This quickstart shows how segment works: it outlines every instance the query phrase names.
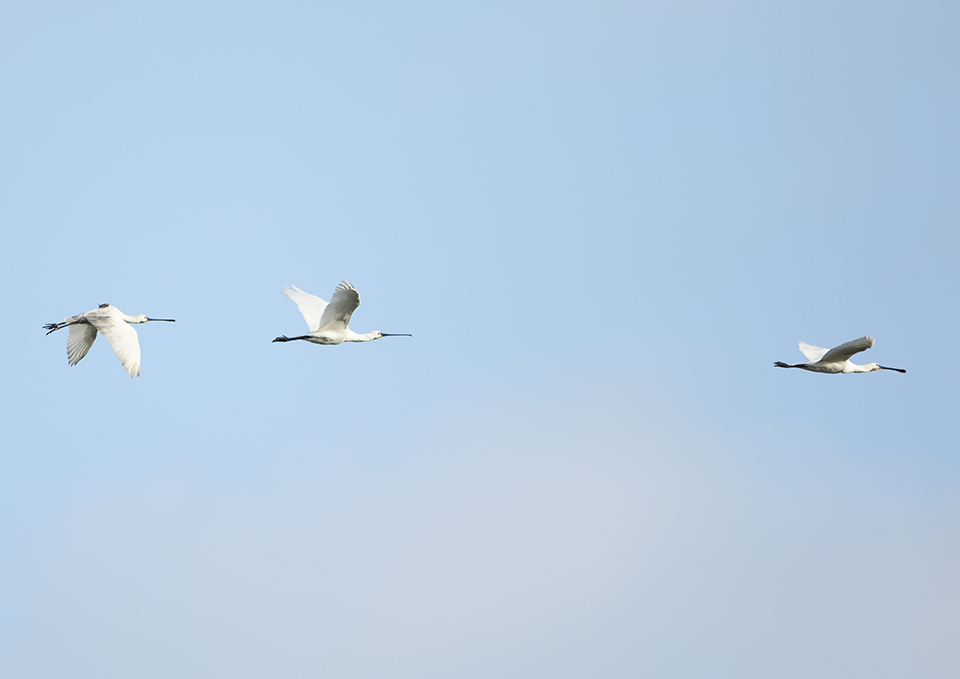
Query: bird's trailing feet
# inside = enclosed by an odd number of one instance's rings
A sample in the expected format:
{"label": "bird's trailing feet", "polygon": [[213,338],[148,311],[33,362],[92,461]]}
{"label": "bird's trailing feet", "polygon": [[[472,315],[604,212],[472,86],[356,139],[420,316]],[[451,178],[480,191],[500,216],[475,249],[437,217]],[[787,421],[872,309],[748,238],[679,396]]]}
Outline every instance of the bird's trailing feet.
{"label": "bird's trailing feet", "polygon": [[89,324],[88,320],[84,318],[79,318],[70,322],[65,321],[60,323],[51,323],[43,325],[43,329],[48,330],[47,335],[48,335],[57,330],[77,324]]}

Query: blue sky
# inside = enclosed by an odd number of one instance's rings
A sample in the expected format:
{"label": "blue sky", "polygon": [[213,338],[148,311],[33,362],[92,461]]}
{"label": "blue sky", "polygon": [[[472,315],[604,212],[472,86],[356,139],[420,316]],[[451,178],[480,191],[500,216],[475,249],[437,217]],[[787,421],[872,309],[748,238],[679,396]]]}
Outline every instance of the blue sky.
{"label": "blue sky", "polygon": [[[948,2],[367,3],[346,8],[320,3],[21,3],[0,8],[0,81],[3,85],[0,268],[7,312],[0,465],[0,675],[21,677],[637,677],[954,677],[960,669],[960,468],[951,337],[958,333],[960,49],[955,38],[960,9]],[[77,367],[66,366],[64,332],[45,337],[41,325],[105,304],[178,322],[139,326],[143,375],[131,381],[102,338]],[[342,278],[362,293],[353,329],[412,333],[414,337],[335,347],[270,343],[305,326],[281,288],[291,283],[327,299]],[[868,334],[877,342],[861,359],[909,370],[833,377],[776,369],[772,361],[800,362],[796,339],[827,347]]]}

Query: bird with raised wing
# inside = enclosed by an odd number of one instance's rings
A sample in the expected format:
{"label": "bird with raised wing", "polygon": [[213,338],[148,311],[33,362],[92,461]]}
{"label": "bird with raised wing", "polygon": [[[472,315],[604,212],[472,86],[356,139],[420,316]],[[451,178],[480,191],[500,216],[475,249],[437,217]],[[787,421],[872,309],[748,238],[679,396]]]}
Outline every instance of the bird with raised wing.
{"label": "bird with raised wing", "polygon": [[854,364],[849,360],[853,355],[871,348],[874,344],[874,338],[867,336],[844,343],[831,349],[827,349],[807,344],[801,341],[796,342],[809,362],[798,364],[788,364],[778,361],[773,364],[777,367],[786,368],[798,368],[809,371],[832,374],[847,373],[864,373],[879,370],[888,370],[906,373],[904,369],[892,368],[873,363],[862,365]]}
{"label": "bird with raised wing", "polygon": [[303,316],[310,330],[308,334],[293,337],[279,336],[272,342],[286,342],[298,340],[304,340],[315,344],[334,345],[346,342],[366,342],[389,336],[413,336],[405,333],[395,334],[374,331],[363,334],[354,333],[349,327],[351,316],[360,304],[359,293],[349,281],[344,280],[336,288],[329,303],[294,286],[284,288],[281,292],[295,303]]}
{"label": "bird with raised wing", "polygon": [[136,331],[129,324],[140,324],[153,321],[175,322],[175,319],[153,319],[144,315],[128,316],[118,309],[108,304],[101,304],[98,308],[75,316],[66,318],[63,322],[46,324],[42,327],[48,331],[46,335],[65,327],[69,327],[67,346],[68,365],[74,366],[87,354],[94,342],[98,332],[104,336],[111,345],[115,354],[130,377],[139,377],[141,352]]}

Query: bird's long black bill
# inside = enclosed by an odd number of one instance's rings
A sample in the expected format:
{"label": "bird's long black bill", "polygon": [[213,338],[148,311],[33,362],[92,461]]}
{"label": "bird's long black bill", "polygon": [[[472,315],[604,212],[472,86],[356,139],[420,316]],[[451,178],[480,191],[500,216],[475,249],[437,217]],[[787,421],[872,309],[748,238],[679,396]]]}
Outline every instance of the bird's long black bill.
{"label": "bird's long black bill", "polygon": [[147,318],[148,321],[160,321],[171,322],[175,322],[175,319],[163,319]]}
{"label": "bird's long black bill", "polygon": [[412,338],[412,334],[408,334],[402,333],[398,334],[386,333],[380,333],[382,337],[383,336],[411,336]]}
{"label": "bird's long black bill", "polygon": [[891,367],[879,366],[879,368],[887,370],[896,371],[901,373],[905,373],[908,372],[904,369],[893,368]]}

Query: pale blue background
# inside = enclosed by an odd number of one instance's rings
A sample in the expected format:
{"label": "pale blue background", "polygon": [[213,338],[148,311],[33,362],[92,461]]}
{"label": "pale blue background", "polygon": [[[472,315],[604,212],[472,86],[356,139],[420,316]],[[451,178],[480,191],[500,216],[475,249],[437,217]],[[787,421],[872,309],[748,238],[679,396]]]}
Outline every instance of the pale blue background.
{"label": "pale blue background", "polygon": [[[586,2],[390,3],[39,2],[6,3],[0,11],[2,288],[5,314],[0,412],[0,676],[21,678],[312,677],[954,677],[960,674],[960,466],[958,452],[957,294],[960,289],[960,6],[955,2]],[[64,332],[45,337],[41,325],[103,304],[178,322],[139,326],[143,376],[131,381],[102,338],[76,368],[66,366]],[[325,298],[346,277],[362,294],[352,328],[414,334],[361,345],[270,344],[306,326],[280,288],[292,283]],[[801,361],[796,339],[828,347],[869,333],[878,343],[856,360],[906,368],[909,373],[827,376],[774,369],[773,360]]]}

